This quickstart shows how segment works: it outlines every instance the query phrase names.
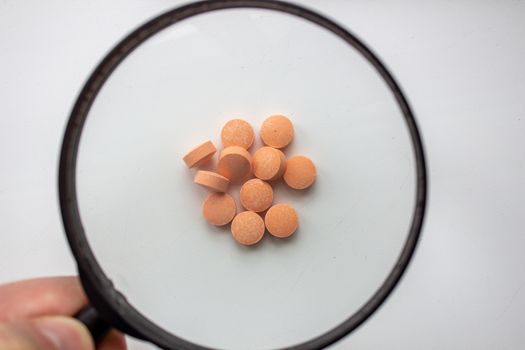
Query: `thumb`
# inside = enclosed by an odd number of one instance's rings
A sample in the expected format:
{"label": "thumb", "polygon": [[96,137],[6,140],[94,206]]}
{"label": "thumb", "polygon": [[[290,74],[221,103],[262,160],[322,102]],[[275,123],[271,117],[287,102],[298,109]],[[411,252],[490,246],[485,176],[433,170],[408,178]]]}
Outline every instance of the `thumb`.
{"label": "thumb", "polygon": [[27,320],[4,324],[0,324],[0,350],[77,350],[93,350],[94,346],[93,341],[86,327],[80,322],[74,319],[63,316],[54,316],[52,317],[44,317],[31,320]]}

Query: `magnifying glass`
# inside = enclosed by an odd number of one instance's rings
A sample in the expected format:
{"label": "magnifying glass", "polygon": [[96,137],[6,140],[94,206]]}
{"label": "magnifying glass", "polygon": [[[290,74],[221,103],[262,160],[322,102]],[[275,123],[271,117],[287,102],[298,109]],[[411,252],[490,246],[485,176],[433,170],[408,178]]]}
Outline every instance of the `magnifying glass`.
{"label": "magnifying glass", "polygon": [[[167,12],[140,26],[114,47],[89,77],[76,101],[65,132],[60,159],[59,180],[60,203],[64,226],[91,308],[81,316],[95,336],[102,336],[109,326],[167,349],[318,349],[330,345],[353,331],[377,310],[398,283],[413,254],[422,227],[426,196],[426,175],[424,153],[415,118],[402,91],[383,63],[365,44],[341,26],[313,11],[291,3],[263,0],[228,1],[219,0],[192,3]],[[201,206],[207,192],[192,183],[193,174],[180,159],[194,145],[209,138],[219,144],[221,128],[227,120],[240,116],[258,128],[267,116],[277,113],[288,115],[296,127],[295,141],[284,150],[287,156],[306,154],[317,163],[318,181],[306,192],[295,191],[275,183],[275,202],[293,203],[299,215],[300,227],[291,239],[281,240],[268,235],[254,248],[239,246],[226,230],[209,226],[201,216]]]}

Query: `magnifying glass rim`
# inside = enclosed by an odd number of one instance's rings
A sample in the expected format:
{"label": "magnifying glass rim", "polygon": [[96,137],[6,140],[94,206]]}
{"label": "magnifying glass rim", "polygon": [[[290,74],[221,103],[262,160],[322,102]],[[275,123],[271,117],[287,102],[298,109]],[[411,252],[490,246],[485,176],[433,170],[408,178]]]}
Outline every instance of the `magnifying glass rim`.
{"label": "magnifying glass rim", "polygon": [[331,20],[313,11],[292,3],[270,0],[210,0],[191,3],[166,12],[142,25],[126,37],[110,51],[92,73],[80,93],[72,110],[64,135],[59,164],[59,195],[63,224],[71,249],[76,260],[80,278],[92,305],[114,326],[131,335],[151,342],[163,348],[174,349],[202,350],[211,348],[192,343],[166,331],[152,322],[127,302],[126,298],[115,288],[96,260],[87,240],[79,212],[76,187],[76,163],[81,133],[91,107],[100,89],[115,69],[131,52],[148,39],[162,30],[185,19],[201,14],[217,10],[241,8],[266,9],[289,14],[306,20],[330,31],[362,54],[384,80],[392,92],[400,108],[409,131],[416,162],[416,200],[410,228],[403,248],[394,266],[380,287],[357,312],[340,324],[321,335],[299,344],[280,349],[295,350],[320,349],[341,339],[359,326],[378,309],[398,283],[414,253],[421,231],[426,204],[427,184],[426,163],[421,139],[414,116],[408,103],[400,88],[389,71],[376,55],[362,42],[348,31]]}

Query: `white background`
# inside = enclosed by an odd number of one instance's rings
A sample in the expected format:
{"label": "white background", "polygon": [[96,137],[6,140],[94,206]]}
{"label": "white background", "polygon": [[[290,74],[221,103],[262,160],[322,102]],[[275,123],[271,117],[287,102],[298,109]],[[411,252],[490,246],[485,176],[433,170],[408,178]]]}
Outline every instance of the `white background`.
{"label": "white background", "polygon": [[[387,63],[405,90],[416,113],[425,142],[429,166],[430,196],[425,227],[415,258],[403,280],[385,305],[362,327],[333,348],[374,349],[519,349],[525,341],[521,326],[525,323],[525,294],[523,217],[525,170],[525,3],[518,1],[502,3],[482,2],[335,2],[307,1],[308,5],[342,23],[367,42]],[[62,131],[72,104],[87,74],[113,44],[138,24],[178,3],[165,1],[72,1],[4,1],[0,2],[0,183],[0,282],[31,277],[75,273],[74,263],[63,235],[57,203],[56,168]],[[134,343],[131,347],[138,349],[144,346]]]}

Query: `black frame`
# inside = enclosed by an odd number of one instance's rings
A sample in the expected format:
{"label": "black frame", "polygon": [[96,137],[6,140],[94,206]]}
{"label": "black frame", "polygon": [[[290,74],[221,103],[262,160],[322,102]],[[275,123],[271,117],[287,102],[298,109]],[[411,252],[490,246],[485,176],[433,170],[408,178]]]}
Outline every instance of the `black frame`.
{"label": "black frame", "polygon": [[329,19],[313,11],[294,4],[272,0],[211,0],[192,3],[169,11],[147,22],[127,36],[107,54],[88,79],[80,93],[72,110],[64,136],[61,152],[59,170],[59,196],[64,227],[71,248],[77,263],[80,278],[92,305],[108,323],[126,333],[141,339],[149,341],[165,349],[180,349],[195,350],[211,349],[187,341],[167,332],[150,321],[130,305],[122,294],[116,290],[97,262],[88,243],[78,210],[76,187],[76,160],[82,130],[91,106],[101,88],[113,71],[132,51],[149,38],[165,28],[190,17],[215,10],[239,8],[252,8],[273,10],[299,17],[324,28],[336,35],[362,54],[381,76],[392,92],[401,110],[411,137],[416,163],[416,203],[407,239],[398,259],[388,276],[378,290],[356,313],[334,328],[319,336],[305,342],[281,349],[294,350],[321,349],[341,339],[359,326],[382,304],[398,283],[414,253],[421,231],[426,204],[427,180],[425,160],[422,143],[415,119],[407,101],[400,88],[386,67],[373,52],[351,33]]}

